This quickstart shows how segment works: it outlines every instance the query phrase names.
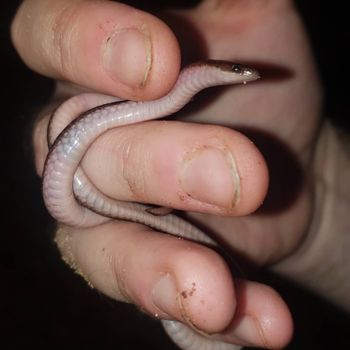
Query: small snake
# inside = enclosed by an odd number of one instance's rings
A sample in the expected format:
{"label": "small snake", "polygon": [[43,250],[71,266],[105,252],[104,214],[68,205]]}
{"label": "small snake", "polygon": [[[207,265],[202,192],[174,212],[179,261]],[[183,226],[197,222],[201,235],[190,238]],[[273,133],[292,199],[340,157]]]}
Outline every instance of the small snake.
{"label": "small snake", "polygon": [[[160,216],[154,214],[148,205],[114,200],[101,193],[89,180],[80,167],[80,163],[91,144],[101,135],[112,128],[164,117],[176,112],[188,103],[197,92],[212,86],[245,83],[259,78],[258,72],[249,67],[224,61],[209,60],[192,64],[182,70],[172,90],[165,96],[153,101],[138,102],[134,101],[126,101],[122,102],[115,97],[105,95],[88,93],[75,96],[63,103],[53,114],[48,127],[48,137],[49,151],[44,168],[43,177],[43,194],[45,205],[52,216],[58,221],[67,225],[77,227],[92,227],[112,218],[126,220],[144,224],[166,233],[175,235],[207,244],[215,244],[210,238],[197,228],[186,221],[172,214]],[[178,321],[162,320],[164,328],[176,344],[184,350],[196,350],[200,349],[215,350],[238,350],[237,346],[210,339]]]}

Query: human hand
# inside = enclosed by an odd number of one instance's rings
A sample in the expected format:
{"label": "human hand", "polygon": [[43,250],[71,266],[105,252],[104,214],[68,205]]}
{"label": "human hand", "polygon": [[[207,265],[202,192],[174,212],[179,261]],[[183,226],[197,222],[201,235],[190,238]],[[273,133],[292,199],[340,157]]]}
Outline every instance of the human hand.
{"label": "human hand", "polygon": [[[264,163],[257,149],[242,135],[228,128],[176,122],[152,122],[109,132],[95,143],[84,159],[83,166],[90,178],[104,192],[118,199],[142,201],[201,213],[191,215],[210,228],[236,251],[258,264],[272,264],[290,254],[302,240],[311,215],[311,199],[306,185],[292,204],[277,214],[260,213],[241,218],[232,217],[250,213],[262,202],[267,186],[267,176]],[[219,336],[227,341],[247,345],[281,347],[287,342],[291,332],[289,314],[279,296],[269,288],[252,282],[237,281],[233,288],[231,277],[221,259],[212,251],[194,244],[155,234],[140,225],[118,222],[111,222],[102,226],[85,230],[69,229],[69,252],[76,265],[95,287],[114,298],[135,303],[148,312],[183,320],[181,312],[172,300],[163,301],[153,289],[160,277],[169,273],[175,278],[177,292],[195,276],[201,286],[199,299],[204,299],[209,307],[205,309],[192,298],[186,307],[186,314],[197,327],[208,333],[219,332]],[[319,112],[320,91],[317,78],[299,21],[289,1],[273,1],[263,5],[254,2],[204,1],[198,9],[175,11],[170,14],[193,24],[205,44],[208,57],[255,63],[267,70],[285,72],[284,76],[239,89],[229,89],[209,101],[205,107],[192,112],[185,119],[228,125],[248,132],[253,129],[277,139],[291,150],[303,168],[311,159]],[[176,40],[164,24],[150,15],[116,3],[90,2],[40,1],[25,1],[14,23],[14,40],[20,53],[29,66],[43,74],[128,99],[153,99],[167,92],[176,78],[179,67],[179,51]],[[192,162],[194,169],[185,188],[181,188],[178,176],[184,176],[180,167],[184,155],[208,146],[214,148],[215,177],[197,179],[204,161]],[[239,203],[232,208],[232,186],[226,164],[221,162],[218,144],[233,153],[241,179]],[[46,115],[37,125],[34,136],[37,168],[40,175],[46,154]],[[60,99],[78,91],[77,87],[60,83],[56,97]],[[111,55],[106,48],[113,41],[116,32],[122,33],[117,56]],[[219,299],[231,307],[209,309]],[[132,49],[146,46],[146,54],[134,54]],[[148,264],[149,270],[140,272],[139,267]],[[163,168],[170,163],[175,165],[173,169]],[[209,188],[204,197],[201,188]],[[107,68],[113,57],[114,66]],[[123,67],[117,73],[113,67]]]}

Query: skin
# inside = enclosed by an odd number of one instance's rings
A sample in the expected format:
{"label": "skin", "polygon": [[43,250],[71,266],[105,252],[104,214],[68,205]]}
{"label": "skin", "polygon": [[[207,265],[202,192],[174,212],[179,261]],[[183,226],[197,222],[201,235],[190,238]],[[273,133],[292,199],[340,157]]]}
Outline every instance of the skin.
{"label": "skin", "polygon": [[[209,228],[236,254],[260,266],[271,266],[282,274],[317,290],[321,294],[343,306],[348,307],[348,284],[337,294],[334,287],[347,272],[342,261],[331,258],[335,248],[333,241],[343,242],[340,247],[348,247],[348,240],[342,232],[348,232],[348,226],[330,205],[325,226],[320,210],[328,203],[333,188],[342,189],[350,170],[343,150],[326,124],[321,124],[322,89],[303,27],[291,1],[285,0],[252,1],[240,0],[207,0],[191,10],[174,10],[163,16],[163,21],[149,14],[115,2],[66,0],[26,0],[19,9],[12,26],[13,41],[24,62],[34,70],[59,81],[53,101],[42,113],[33,134],[37,172],[41,175],[47,151],[46,136],[48,117],[57,102],[82,90],[91,89],[128,99],[149,100],[164,95],[175,81],[180,68],[180,53],[192,60],[209,57],[256,64],[266,78],[243,89],[227,89],[208,99],[207,103],[188,110],[179,116],[179,121],[158,121],[112,130],[96,141],[82,162],[84,170],[99,189],[113,198],[138,201],[190,211],[188,215]],[[270,287],[254,282],[232,278],[219,255],[202,246],[156,233],[143,225],[113,221],[96,227],[87,229],[60,228],[58,235],[59,246],[66,260],[83,274],[95,288],[117,300],[135,303],[143,310],[158,317],[175,319],[190,323],[203,332],[212,333],[218,338],[235,344],[274,348],[281,348],[287,344],[292,334],[291,316],[281,297]],[[233,155],[241,178],[240,201],[232,207],[231,182],[227,180],[227,167],[214,157],[209,158],[217,164],[210,176],[202,176],[206,161],[199,156],[207,149],[225,149]],[[189,23],[205,52],[201,54],[186,42],[183,23]],[[179,304],[176,295],[189,288],[195,281],[199,293]],[[320,192],[318,184],[323,178],[337,185],[322,192],[322,203],[315,202],[315,194]],[[337,160],[327,173],[320,170],[329,157]],[[200,299],[210,306],[220,299],[226,307],[218,309],[201,306]],[[120,38],[115,56],[107,50],[119,34]],[[343,210],[348,208],[349,191],[342,191],[346,199],[339,204]],[[282,168],[281,159],[288,164],[287,175],[275,170]],[[330,152],[320,152],[326,143],[335,145]],[[269,183],[270,191],[264,205],[254,213],[264,200]],[[183,190],[191,195],[185,202],[180,194]],[[287,187],[293,196],[281,197]],[[334,282],[325,279],[331,270]],[[275,185],[292,178],[279,189]],[[331,237],[328,228],[335,222]],[[210,189],[204,197],[202,187]],[[138,267],[148,265],[146,270]]]}

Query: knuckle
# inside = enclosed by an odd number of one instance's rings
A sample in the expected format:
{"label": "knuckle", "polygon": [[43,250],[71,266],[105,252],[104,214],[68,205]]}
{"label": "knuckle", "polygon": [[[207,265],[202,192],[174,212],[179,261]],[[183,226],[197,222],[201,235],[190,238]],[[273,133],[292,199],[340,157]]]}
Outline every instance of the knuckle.
{"label": "knuckle", "polygon": [[139,142],[135,142],[135,140],[129,138],[124,140],[120,145],[121,149],[121,171],[122,177],[129,190],[131,195],[134,200],[139,200],[146,197],[147,189],[147,178],[149,158],[145,149]]}
{"label": "knuckle", "polygon": [[80,7],[76,5],[72,5],[68,3],[66,5],[61,7],[59,11],[55,15],[52,22],[52,44],[51,49],[49,45],[47,47],[53,51],[54,55],[48,53],[48,56],[54,58],[55,68],[59,74],[70,74],[74,73],[73,65],[74,59],[74,46],[76,38],[77,29],[79,25]]}
{"label": "knuckle", "polygon": [[126,301],[126,302],[130,301],[130,297],[128,295],[125,275],[127,270],[123,267],[125,264],[121,256],[116,255],[116,253],[112,251],[108,251],[106,259],[107,265],[107,269],[110,271],[112,279],[111,288],[111,296],[120,301]]}
{"label": "knuckle", "polygon": [[[91,180],[96,184],[101,191],[106,193],[113,198],[121,200],[144,201],[149,190],[148,176],[151,158],[143,144],[135,135],[135,127],[126,127],[118,128],[109,131],[95,141],[91,148],[91,153],[89,150],[84,158],[83,163]],[[96,169],[103,169],[103,171],[96,171]]]}

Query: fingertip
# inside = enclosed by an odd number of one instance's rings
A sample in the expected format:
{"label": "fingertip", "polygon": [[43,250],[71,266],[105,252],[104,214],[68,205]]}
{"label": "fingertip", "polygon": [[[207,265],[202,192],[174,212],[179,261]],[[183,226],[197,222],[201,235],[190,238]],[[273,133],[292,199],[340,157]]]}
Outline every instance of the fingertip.
{"label": "fingertip", "polygon": [[234,322],[234,331],[231,335],[239,339],[239,343],[243,345],[250,345],[268,348],[269,349],[280,349],[285,347],[291,340],[293,333],[293,321],[288,307],[278,293],[270,287],[259,283],[247,281],[239,281],[237,291],[237,297],[239,306],[238,311],[238,316]]}
{"label": "fingertip", "polygon": [[171,88],[177,77],[180,65],[180,53],[177,41],[173,33],[166,24],[154,16],[126,5],[110,1],[83,1],[32,0],[23,2],[13,22],[12,29],[12,35],[14,43],[19,53],[28,66],[42,74],[58,79],[66,80],[91,89],[118,96],[125,99],[153,99],[164,94]]}
{"label": "fingertip", "polygon": [[167,254],[169,260],[167,270],[155,284],[152,293],[152,300],[155,306],[162,312],[159,314],[166,318],[174,318],[188,325],[196,330],[209,334],[220,332],[229,325],[234,315],[235,305],[234,289],[230,273],[222,258],[213,251],[205,247],[187,242],[185,246],[173,249],[173,253]]}
{"label": "fingertip", "polygon": [[264,290],[261,294],[259,311],[265,317],[261,317],[258,321],[259,326],[267,344],[270,348],[277,349],[284,348],[291,340],[293,333],[293,322],[291,314],[287,305],[274,289],[265,285]]}
{"label": "fingertip", "polygon": [[175,259],[179,291],[178,298],[179,304],[182,311],[182,317],[194,328],[204,333],[211,334],[223,331],[231,322],[236,308],[236,304],[234,286],[230,272],[224,260],[214,251],[203,246],[193,245],[180,254],[179,259]]}
{"label": "fingertip", "polygon": [[[124,276],[124,289],[131,299],[146,312],[158,318],[177,320],[186,324],[195,329],[208,334],[220,332],[229,325],[235,312],[236,304],[234,286],[230,272],[224,260],[216,252],[209,248],[192,242],[165,235],[149,232],[139,234],[138,242],[142,242],[143,254],[137,257],[128,256],[123,262],[124,268],[128,270],[129,274]],[[147,262],[147,269],[140,269],[139,261]]]}
{"label": "fingertip", "polygon": [[[106,76],[105,86],[101,86],[101,91],[117,95],[123,98],[147,100],[156,98],[168,92],[174,83],[178,75],[180,67],[180,51],[176,37],[167,25],[155,16],[132,8],[126,5],[107,2],[100,10],[99,18],[94,14],[93,20],[103,27],[103,31],[98,39],[100,41],[95,45],[100,45],[100,57],[96,57],[97,61],[94,65],[101,69],[101,74]],[[93,38],[93,33],[89,36]]]}

